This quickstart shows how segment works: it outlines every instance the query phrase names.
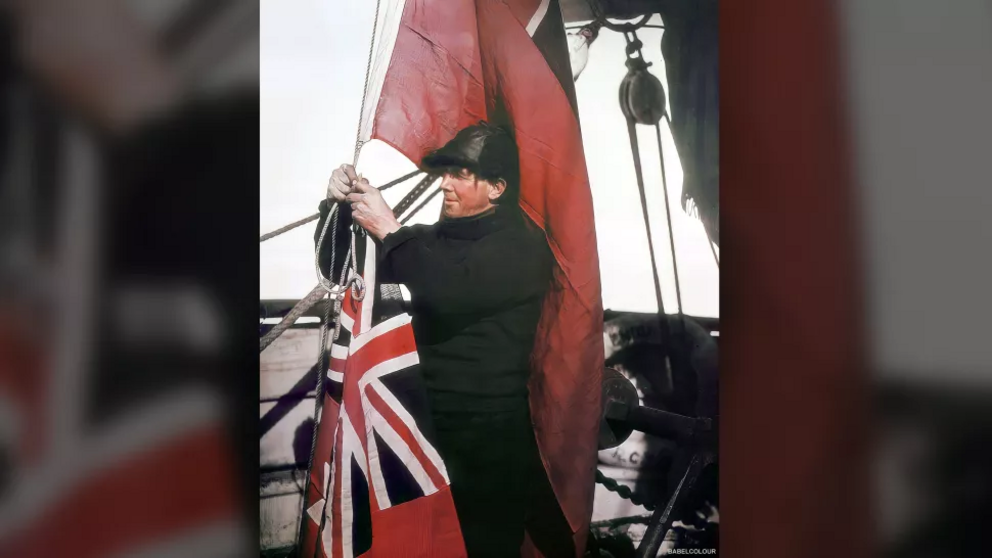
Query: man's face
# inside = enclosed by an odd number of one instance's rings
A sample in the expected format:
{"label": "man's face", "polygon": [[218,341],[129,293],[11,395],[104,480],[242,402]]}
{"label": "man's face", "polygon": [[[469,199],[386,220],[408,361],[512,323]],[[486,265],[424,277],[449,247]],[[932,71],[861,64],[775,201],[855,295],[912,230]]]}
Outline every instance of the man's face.
{"label": "man's face", "polygon": [[442,215],[447,218],[459,218],[468,217],[480,214],[494,207],[493,203],[503,191],[503,184],[494,184],[478,178],[468,170],[463,169],[459,172],[453,171],[443,175],[440,187],[444,196],[442,211]]}

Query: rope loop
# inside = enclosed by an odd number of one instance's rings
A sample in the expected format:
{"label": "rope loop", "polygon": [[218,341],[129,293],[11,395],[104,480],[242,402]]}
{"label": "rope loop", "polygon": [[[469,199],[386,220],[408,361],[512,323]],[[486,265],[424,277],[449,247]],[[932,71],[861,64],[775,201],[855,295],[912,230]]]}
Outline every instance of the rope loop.
{"label": "rope loop", "polygon": [[359,302],[363,300],[366,294],[366,286],[362,277],[352,270],[349,279],[345,284],[345,288],[350,285],[352,293],[353,299]]}
{"label": "rope loop", "polygon": [[331,301],[342,301],[347,291],[348,284],[347,282],[342,286],[326,280],[320,284],[327,292]]}
{"label": "rope loop", "polygon": [[364,299],[366,292],[366,285],[362,277],[355,272],[354,269],[348,269],[349,277],[341,284],[337,284],[322,278],[321,285],[328,294],[330,299],[335,302],[342,302],[350,287],[352,295],[354,301],[360,302]]}

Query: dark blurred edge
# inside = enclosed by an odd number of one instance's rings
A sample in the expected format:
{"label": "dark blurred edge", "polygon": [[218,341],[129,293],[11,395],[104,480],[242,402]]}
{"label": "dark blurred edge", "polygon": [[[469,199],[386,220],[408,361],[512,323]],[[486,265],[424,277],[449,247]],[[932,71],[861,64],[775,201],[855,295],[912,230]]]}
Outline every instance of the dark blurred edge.
{"label": "dark blurred edge", "polygon": [[[104,180],[98,187],[101,198],[100,258],[97,315],[92,325],[95,341],[93,370],[86,369],[80,397],[86,415],[81,430],[92,431],[143,405],[184,387],[205,385],[221,398],[228,436],[217,450],[225,465],[223,477],[211,480],[221,485],[237,482],[238,523],[247,529],[251,546],[258,544],[258,423],[253,419],[258,411],[258,368],[253,310],[258,291],[256,238],[258,209],[258,83],[239,86],[211,96],[193,95],[173,109],[119,135],[95,128],[88,116],[75,114],[58,101],[58,92],[44,90],[25,76],[10,46],[15,32],[3,12],[4,86],[21,87],[33,96],[31,122],[35,136],[32,165],[36,166],[33,182],[44,189],[33,196],[45,205],[38,207],[39,260],[50,261],[53,249],[52,231],[62,228],[55,208],[64,196],[56,177],[61,170],[64,129],[81,124],[90,135]],[[223,342],[221,352],[198,354],[167,346],[171,340],[156,338],[154,345],[129,346],[114,333],[108,311],[123,290],[136,285],[191,286],[205,296],[202,311],[221,321]],[[153,479],[160,486],[177,487],[190,481],[177,475]],[[13,285],[31,297],[36,285]],[[181,50],[186,39],[176,34],[172,46]],[[195,34],[186,21],[174,29]],[[15,296],[14,291],[5,289],[4,296]],[[154,499],[143,504],[156,507]]]}
{"label": "dark blurred edge", "polygon": [[863,321],[854,196],[847,132],[842,53],[837,21],[837,4],[828,0],[788,1],[720,2],[721,156],[721,236],[723,240],[721,288],[721,494],[721,556],[774,558],[827,557],[863,558],[872,549],[867,460],[869,417],[868,381],[863,355]]}
{"label": "dark blurred edge", "polygon": [[114,167],[122,183],[131,187],[120,192],[116,200],[117,236],[111,244],[115,263],[124,274],[150,275],[158,278],[191,279],[212,293],[228,326],[226,350],[208,380],[222,393],[228,406],[228,426],[236,451],[238,485],[241,489],[244,517],[253,543],[259,540],[258,475],[259,462],[258,423],[250,418],[258,413],[259,383],[253,308],[258,294],[258,274],[239,271],[258,269],[257,234],[258,197],[255,188],[258,178],[258,92],[245,89],[218,99],[196,101],[145,127],[112,147]]}

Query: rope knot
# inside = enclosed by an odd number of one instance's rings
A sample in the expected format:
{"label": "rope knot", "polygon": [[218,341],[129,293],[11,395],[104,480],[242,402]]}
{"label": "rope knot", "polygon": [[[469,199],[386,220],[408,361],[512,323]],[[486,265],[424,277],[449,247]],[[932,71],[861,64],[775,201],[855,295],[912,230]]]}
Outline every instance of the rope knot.
{"label": "rope knot", "polygon": [[352,270],[351,274],[348,280],[345,284],[346,289],[349,284],[351,287],[353,299],[360,302],[364,299],[366,292],[366,286],[363,278]]}
{"label": "rope knot", "polygon": [[330,299],[337,302],[343,302],[347,292],[351,289],[353,300],[359,302],[364,299],[366,292],[366,287],[363,278],[351,269],[348,279],[343,284],[339,285],[326,280],[321,281],[321,284],[328,294]]}

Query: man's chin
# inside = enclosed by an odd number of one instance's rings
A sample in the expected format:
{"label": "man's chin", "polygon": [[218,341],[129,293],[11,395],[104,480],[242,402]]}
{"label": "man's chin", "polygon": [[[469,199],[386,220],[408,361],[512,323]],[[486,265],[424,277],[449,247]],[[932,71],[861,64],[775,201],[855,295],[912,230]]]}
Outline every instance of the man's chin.
{"label": "man's chin", "polygon": [[443,203],[441,213],[442,217],[447,218],[456,218],[460,217],[460,212],[455,204],[451,203]]}

